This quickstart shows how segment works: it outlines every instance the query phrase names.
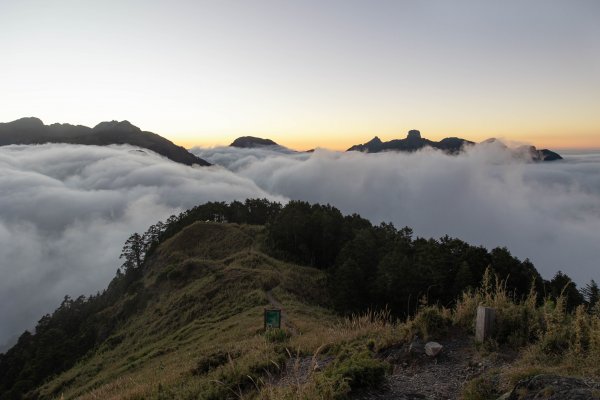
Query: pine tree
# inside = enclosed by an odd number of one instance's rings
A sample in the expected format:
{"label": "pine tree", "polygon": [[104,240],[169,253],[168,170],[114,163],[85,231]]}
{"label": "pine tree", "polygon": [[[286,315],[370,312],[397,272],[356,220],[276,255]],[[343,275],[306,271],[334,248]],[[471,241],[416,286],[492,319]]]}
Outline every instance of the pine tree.
{"label": "pine tree", "polygon": [[582,289],[582,293],[586,302],[588,306],[588,310],[592,310],[598,303],[600,299],[600,289],[597,284],[593,279]]}
{"label": "pine tree", "polygon": [[125,260],[122,266],[125,272],[141,268],[144,260],[145,254],[145,247],[144,241],[142,236],[136,232],[129,237],[124,246],[121,254],[119,258]]}

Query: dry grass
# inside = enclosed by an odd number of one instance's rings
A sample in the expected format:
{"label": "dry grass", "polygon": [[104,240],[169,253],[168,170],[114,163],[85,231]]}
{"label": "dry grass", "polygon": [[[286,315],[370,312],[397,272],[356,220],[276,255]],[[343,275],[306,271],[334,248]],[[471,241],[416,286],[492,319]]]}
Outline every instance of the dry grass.
{"label": "dry grass", "polygon": [[[213,398],[255,396],[263,376],[276,373],[286,357],[285,348],[302,348],[304,353],[316,350],[319,346],[315,334],[338,320],[333,314],[315,305],[323,295],[325,278],[322,271],[283,263],[266,256],[255,249],[253,238],[260,233],[260,229],[246,226],[196,223],[165,243],[166,248],[159,249],[143,282],[146,290],[152,293],[151,300],[142,312],[129,319],[112,337],[119,340],[108,341],[69,370],[46,383],[39,391],[42,396],[48,398],[117,399]],[[272,289],[287,296],[282,302],[299,334],[296,338],[285,339],[287,343],[269,343],[262,331],[263,308],[269,304],[265,292]],[[226,363],[200,374],[193,373],[200,361],[217,350],[237,355]],[[310,298],[302,298],[302,290],[312,293]],[[302,289],[292,290],[294,281]]]}
{"label": "dry grass", "polygon": [[492,279],[486,271],[487,276],[481,288],[474,292],[464,294],[454,309],[453,320],[455,324],[468,328],[472,328],[477,306],[482,305],[496,308],[497,318],[492,348],[502,351],[505,346],[520,351],[521,356],[507,368],[482,377],[480,382],[466,388],[465,398],[477,398],[477,386],[485,386],[483,382],[495,382],[494,391],[501,392],[509,390],[519,380],[543,373],[581,377],[600,377],[600,317],[597,313],[589,312],[584,306],[580,306],[572,313],[567,312],[563,295],[554,300],[548,298],[539,306],[536,301],[537,295],[533,289],[525,299],[519,301],[510,296],[502,282]]}
{"label": "dry grass", "polygon": [[[261,253],[253,240],[261,232],[255,228],[216,224],[193,224],[182,237],[174,236],[158,251],[153,268],[145,278],[144,285],[153,291],[153,299],[140,314],[129,320],[112,336],[120,338],[114,346],[104,345],[72,368],[44,385],[39,393],[46,398],[117,399],[320,399],[331,400],[340,398],[349,392],[356,377],[362,374],[371,379],[385,369],[385,365],[372,357],[375,352],[407,341],[417,334],[426,339],[443,335],[451,325],[472,330],[478,305],[485,305],[498,309],[496,345],[520,349],[523,355],[513,366],[500,374],[499,385],[503,388],[522,376],[541,371],[558,371],[574,375],[600,375],[600,316],[579,307],[574,314],[566,313],[563,300],[536,305],[536,293],[532,290],[527,299],[517,300],[508,293],[505,285],[487,271],[481,288],[473,292],[465,293],[452,309],[435,306],[422,306],[416,316],[405,321],[393,321],[388,310],[372,311],[346,318],[338,318],[326,308],[325,275],[320,271],[280,262]],[[267,291],[282,303],[290,329],[277,340],[271,340],[262,330],[263,308],[268,305]],[[326,358],[330,363],[324,369],[318,362]],[[279,375],[288,373],[283,386]],[[206,244],[212,237],[219,245]],[[231,251],[215,250],[224,246]]]}

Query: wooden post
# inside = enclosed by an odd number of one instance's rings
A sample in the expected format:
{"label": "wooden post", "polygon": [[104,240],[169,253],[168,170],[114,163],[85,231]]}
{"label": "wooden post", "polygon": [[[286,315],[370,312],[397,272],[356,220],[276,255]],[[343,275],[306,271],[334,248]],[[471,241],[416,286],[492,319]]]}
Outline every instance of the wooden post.
{"label": "wooden post", "polygon": [[495,310],[494,308],[479,306],[477,310],[476,327],[475,337],[477,342],[482,342],[486,339],[491,337],[494,329],[495,315]]}

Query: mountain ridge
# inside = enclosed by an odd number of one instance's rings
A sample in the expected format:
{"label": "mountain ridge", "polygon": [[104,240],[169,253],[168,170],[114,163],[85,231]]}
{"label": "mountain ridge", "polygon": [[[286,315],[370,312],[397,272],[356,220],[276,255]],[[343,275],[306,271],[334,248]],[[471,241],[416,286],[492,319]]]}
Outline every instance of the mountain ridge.
{"label": "mountain ridge", "polygon": [[57,123],[46,125],[39,119],[34,117],[27,117],[6,123],[0,123],[0,145],[26,144],[61,143],[104,146],[114,144],[127,144],[141,147],[153,151],[174,161],[189,166],[194,165],[207,166],[211,164],[187,151],[186,149],[155,133],[142,130],[128,121],[107,121],[101,122],[92,128],[81,125],[63,124]]}
{"label": "mountain ridge", "polygon": [[[463,151],[466,146],[471,146],[478,145],[477,143],[457,137],[448,137],[436,142],[422,137],[420,131],[412,129],[408,133],[405,139],[394,139],[384,142],[377,136],[365,143],[352,146],[345,151],[358,151],[368,153],[376,153],[388,151],[413,152],[424,148],[429,147],[441,150],[449,154],[456,155]],[[535,146],[522,146],[514,150],[514,154],[530,157],[532,161],[553,161],[563,159],[559,154],[547,149],[538,150]],[[504,148],[509,148],[496,139],[489,139],[481,143],[499,142]]]}

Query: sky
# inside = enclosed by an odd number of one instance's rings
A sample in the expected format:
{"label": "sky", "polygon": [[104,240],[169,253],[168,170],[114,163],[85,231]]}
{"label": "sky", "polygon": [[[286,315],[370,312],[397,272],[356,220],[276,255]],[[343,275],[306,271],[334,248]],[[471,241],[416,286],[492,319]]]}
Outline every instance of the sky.
{"label": "sky", "polygon": [[316,1],[196,1],[108,0],[0,1],[0,122],[6,122],[27,116],[39,116],[45,123],[64,122],[93,126],[104,120],[128,120],[145,130],[152,131],[186,147],[224,145],[243,135],[268,137],[287,147],[303,150],[318,147],[341,149],[367,141],[376,135],[385,140],[404,136],[409,129],[418,129],[429,139],[458,136],[477,141],[495,137],[552,148],[600,148],[600,2],[593,0],[509,0],[498,2],[474,0],[373,1],[338,0]]}

